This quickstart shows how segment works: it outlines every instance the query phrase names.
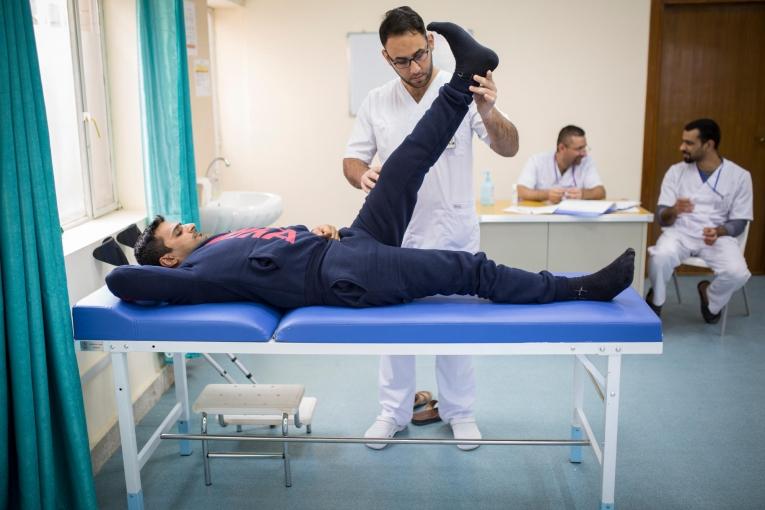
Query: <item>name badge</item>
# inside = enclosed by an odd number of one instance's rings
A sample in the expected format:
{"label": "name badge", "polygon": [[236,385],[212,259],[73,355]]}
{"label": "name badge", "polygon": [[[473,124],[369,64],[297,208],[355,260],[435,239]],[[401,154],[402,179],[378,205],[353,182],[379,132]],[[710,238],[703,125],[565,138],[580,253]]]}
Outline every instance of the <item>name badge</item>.
{"label": "name badge", "polygon": [[447,149],[452,149],[456,148],[456,137],[453,137],[449,142],[446,148]]}

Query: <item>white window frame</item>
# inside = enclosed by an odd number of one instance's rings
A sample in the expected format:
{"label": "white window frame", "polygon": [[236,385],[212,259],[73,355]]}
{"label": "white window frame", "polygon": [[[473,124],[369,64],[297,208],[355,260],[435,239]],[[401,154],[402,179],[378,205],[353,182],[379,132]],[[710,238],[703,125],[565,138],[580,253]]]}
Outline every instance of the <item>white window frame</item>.
{"label": "white window frame", "polygon": [[[89,221],[120,208],[115,171],[110,102],[108,75],[108,64],[106,59],[103,8],[103,0],[91,0],[98,11],[99,39],[102,66],[100,72],[102,80],[105,105],[105,125],[98,127],[99,131],[105,131],[108,156],[108,168],[98,169],[94,168],[91,148],[93,143],[88,126],[91,119],[88,109],[83,60],[83,44],[81,36],[81,26],[79,0],[66,0],[74,85],[75,106],[80,118],[76,122],[77,126],[81,166],[80,173],[82,179],[85,215],[63,222],[61,227],[65,230]],[[93,184],[96,171],[107,172],[111,183],[111,196],[103,195],[96,198],[96,190]],[[102,207],[94,207],[97,202],[106,202]],[[42,0],[36,0],[38,7],[44,4]]]}

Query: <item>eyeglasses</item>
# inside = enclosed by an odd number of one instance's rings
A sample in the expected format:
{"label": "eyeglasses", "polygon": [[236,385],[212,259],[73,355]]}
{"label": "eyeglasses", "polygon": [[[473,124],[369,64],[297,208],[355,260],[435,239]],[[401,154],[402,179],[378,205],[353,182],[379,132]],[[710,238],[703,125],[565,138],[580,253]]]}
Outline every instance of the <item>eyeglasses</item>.
{"label": "eyeglasses", "polygon": [[574,151],[579,153],[592,151],[592,147],[588,145],[587,145],[580,147],[575,147],[565,144],[564,144],[566,147]]}
{"label": "eyeglasses", "polygon": [[413,61],[419,64],[424,62],[429,54],[432,48],[427,48],[418,50],[412,57],[398,57],[395,59],[391,59],[389,56],[389,62],[397,68],[402,69],[408,69]]}

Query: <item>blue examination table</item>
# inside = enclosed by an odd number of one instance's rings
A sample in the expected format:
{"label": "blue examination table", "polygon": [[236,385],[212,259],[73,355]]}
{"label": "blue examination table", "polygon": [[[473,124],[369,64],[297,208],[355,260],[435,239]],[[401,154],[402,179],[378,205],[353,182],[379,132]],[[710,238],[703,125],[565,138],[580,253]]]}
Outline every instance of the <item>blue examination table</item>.
{"label": "blue examination table", "polygon": [[[661,322],[631,287],[611,302],[570,302],[541,305],[502,305],[467,297],[435,297],[404,305],[364,309],[309,307],[283,313],[264,305],[252,303],[222,303],[198,305],[144,307],[120,301],[104,287],[78,302],[73,310],[74,334],[79,350],[107,352],[111,354],[129,508],[143,508],[140,470],[158,446],[161,435],[177,423],[180,434],[188,433],[190,413],[184,353],[194,352],[217,353],[372,355],[571,355],[574,361],[570,461],[581,462],[581,444],[588,444],[601,467],[601,509],[613,509],[622,354],[660,354],[662,350]],[[137,447],[128,376],[128,354],[132,352],[174,352],[176,404],[143,448]],[[597,439],[583,408],[583,389],[587,375],[604,404],[603,438]],[[607,356],[607,372],[602,374],[588,357]],[[181,441],[181,454],[190,454],[189,441]],[[493,444],[524,444],[523,440],[510,440]],[[567,444],[564,440],[548,444]]]}

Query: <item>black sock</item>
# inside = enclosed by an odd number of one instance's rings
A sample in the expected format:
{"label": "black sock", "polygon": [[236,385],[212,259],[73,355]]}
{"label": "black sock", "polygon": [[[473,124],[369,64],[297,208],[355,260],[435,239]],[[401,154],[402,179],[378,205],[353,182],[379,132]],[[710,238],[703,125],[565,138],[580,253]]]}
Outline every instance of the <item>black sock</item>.
{"label": "black sock", "polygon": [[597,272],[586,276],[569,278],[559,278],[556,290],[555,301],[578,300],[610,301],[632,284],[634,272],[634,263],[635,251],[630,247],[609,265]]}
{"label": "black sock", "polygon": [[456,24],[448,22],[433,22],[427,25],[427,29],[441,34],[448,42],[456,62],[454,74],[450,84],[459,90],[467,92],[470,85],[479,85],[472,80],[474,75],[486,76],[487,71],[493,71],[498,66],[499,60],[495,52],[481,45],[466,31]]}

